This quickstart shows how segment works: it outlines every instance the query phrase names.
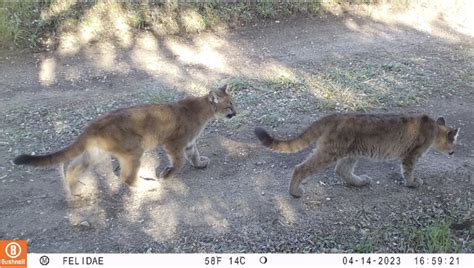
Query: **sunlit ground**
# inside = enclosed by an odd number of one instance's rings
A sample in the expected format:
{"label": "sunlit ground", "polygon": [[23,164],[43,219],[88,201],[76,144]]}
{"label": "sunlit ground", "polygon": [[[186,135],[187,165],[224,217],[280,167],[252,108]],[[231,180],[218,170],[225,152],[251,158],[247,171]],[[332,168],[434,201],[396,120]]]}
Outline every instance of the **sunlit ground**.
{"label": "sunlit ground", "polygon": [[[226,36],[230,33],[224,29],[214,33],[208,32],[186,38],[174,36],[165,37],[152,29],[138,32],[129,25],[132,19],[120,5],[99,2],[88,10],[76,24],[65,26],[59,37],[59,43],[56,51],[42,58],[39,65],[39,81],[43,86],[52,86],[57,79],[76,80],[86,76],[86,71],[127,74],[133,70],[140,70],[170,85],[185,84],[185,92],[203,93],[218,79],[240,76],[244,76],[250,79],[295,79],[295,70],[278,61],[266,60],[257,64],[248,54],[233,45]],[[473,4],[469,1],[438,1],[435,6],[422,4],[404,11],[397,11],[393,6],[382,5],[353,9],[351,18],[344,19],[346,27],[366,37],[367,41],[381,38],[390,40],[391,36],[390,32],[399,32],[408,29],[418,31],[452,42],[457,42],[461,36],[474,37],[474,25],[472,17],[467,12]],[[196,12],[189,10],[180,16],[184,27],[201,29],[202,20]],[[52,5],[51,9],[42,16],[44,17],[52,16],[70,8],[75,1],[61,1]],[[77,56],[88,59],[87,67],[67,66],[68,59]],[[376,25],[366,23],[362,18],[369,18],[380,23]],[[350,101],[351,96],[345,96],[344,102]],[[333,13],[339,14],[336,8]]]}
{"label": "sunlit ground", "polygon": [[[281,60],[262,57],[256,59],[232,40],[232,31],[223,29],[216,32],[203,32],[202,20],[196,12],[188,10],[180,23],[185,27],[201,33],[197,35],[183,36],[164,36],[159,28],[137,31],[129,25],[130,18],[119,5],[110,7],[99,1],[95,6],[86,12],[78,23],[65,28],[58,38],[57,50],[42,54],[38,63],[38,80],[45,90],[64,80],[73,84],[83,79],[88,79],[91,73],[106,80],[108,75],[119,74],[125,76],[135,71],[143,72],[156,81],[189,94],[203,94],[222,80],[239,77],[264,81],[275,87],[297,85],[304,79],[309,93],[322,100],[329,99],[349,110],[360,110],[375,105],[368,100],[368,92],[357,92],[343,83],[338,83],[337,78],[351,78],[355,75],[336,68],[326,71],[336,78],[329,83],[325,75],[287,65]],[[161,159],[149,154],[144,157],[139,176],[153,180],[144,180],[139,189],[133,189],[140,194],[130,194],[117,201],[117,206],[123,205],[123,211],[130,223],[139,223],[149,236],[157,240],[170,239],[177,231],[180,222],[191,222],[197,226],[210,226],[216,232],[229,232],[230,225],[223,212],[238,208],[239,204],[224,203],[229,197],[214,196],[208,197],[193,193],[197,201],[192,204],[184,200],[191,193],[188,184],[178,175],[171,184],[156,180],[156,167],[160,166]],[[347,28],[360,35],[364,42],[372,42],[376,39],[392,40],[395,33],[402,33],[407,30],[421,32],[447,42],[458,43],[463,38],[474,38],[474,19],[465,12],[474,9],[471,2],[467,1],[468,6],[452,5],[453,1],[447,1],[440,7],[426,6],[397,13],[387,6],[354,10],[351,16],[343,17],[342,21]],[[96,203],[107,195],[119,192],[123,185],[113,171],[110,163],[82,176],[73,195],[68,212],[68,218],[72,225],[77,225],[86,219],[94,219],[93,226],[106,227],[108,218],[105,209]],[[296,224],[300,219],[285,190],[275,197],[275,207],[285,224]],[[246,159],[250,151],[242,150],[250,145],[222,137],[216,144],[225,150],[225,157]],[[255,174],[252,187],[257,196],[264,196],[269,183],[267,175]],[[65,1],[52,7],[50,17],[71,7],[75,1]],[[391,89],[379,85],[369,78],[364,81],[380,94],[390,95]],[[251,210],[254,200],[248,200],[240,212],[243,217],[256,214]],[[57,119],[54,124],[55,131],[60,134],[68,125]],[[74,205],[74,195],[91,201],[90,205]],[[173,28],[175,21],[169,19],[163,27]],[[236,119],[245,119],[246,114],[243,108]],[[228,189],[227,193],[238,195],[240,189]],[[159,208],[159,212],[148,210],[149,204]],[[319,191],[319,198],[324,198],[324,191]],[[75,64],[77,58],[84,59]],[[321,53],[315,48],[314,54]]]}

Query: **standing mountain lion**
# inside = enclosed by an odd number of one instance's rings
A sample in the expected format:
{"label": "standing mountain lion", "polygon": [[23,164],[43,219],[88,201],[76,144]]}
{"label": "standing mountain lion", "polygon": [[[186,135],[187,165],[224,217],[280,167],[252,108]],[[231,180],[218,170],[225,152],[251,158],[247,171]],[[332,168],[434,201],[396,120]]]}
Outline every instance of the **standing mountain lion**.
{"label": "standing mountain lion", "polygon": [[405,185],[409,187],[417,187],[424,182],[420,179],[414,179],[413,170],[416,162],[428,148],[433,147],[437,150],[453,154],[459,130],[445,126],[445,120],[441,117],[435,120],[426,115],[412,116],[397,114],[334,114],[326,116],[313,123],[299,136],[291,140],[282,141],[272,138],[263,128],[256,128],[255,133],[263,145],[277,152],[292,153],[303,150],[312,144],[317,143],[317,149],[305,161],[295,167],[289,187],[290,194],[295,197],[301,197],[303,193],[300,184],[305,177],[322,172],[336,162],[335,173],[350,185],[361,186],[369,184],[371,180],[367,175],[356,176],[353,172],[354,168],[359,158],[367,158],[377,160],[401,159],[402,165],[402,173],[405,180]]}
{"label": "standing mountain lion", "polygon": [[208,158],[200,155],[196,146],[196,140],[209,121],[216,117],[224,117],[231,118],[236,115],[231,98],[226,91],[227,85],[215,90],[211,90],[207,95],[200,97],[189,97],[175,103],[141,105],[117,110],[107,114],[92,122],[72,144],[65,148],[53,153],[42,155],[20,155],[14,159],[14,163],[18,165],[46,166],[62,163],[66,161],[73,160],[68,166],[66,172],[66,184],[69,190],[76,181],[77,176],[85,171],[97,158],[98,151],[104,151],[117,158],[121,167],[120,176],[123,181],[132,186],[136,185],[141,156],[147,150],[163,146],[170,160],[170,165],[161,172],[160,177],[167,178],[173,175],[183,167],[185,157],[195,168],[205,168],[209,162]]}

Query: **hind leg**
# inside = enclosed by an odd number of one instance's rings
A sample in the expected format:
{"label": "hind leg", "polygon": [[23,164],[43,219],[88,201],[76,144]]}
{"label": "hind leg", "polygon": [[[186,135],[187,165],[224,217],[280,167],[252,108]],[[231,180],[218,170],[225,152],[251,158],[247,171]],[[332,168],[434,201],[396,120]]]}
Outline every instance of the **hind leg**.
{"label": "hind leg", "polygon": [[357,158],[347,157],[338,160],[337,163],[335,170],[336,174],[340,177],[343,178],[346,183],[350,185],[357,186],[363,186],[369,184],[371,180],[369,176],[366,175],[358,176],[353,173],[354,168],[357,163]]}
{"label": "hind leg", "polygon": [[117,154],[116,156],[119,162],[120,168],[120,178],[130,186],[136,187],[138,183],[138,171],[140,167],[140,161],[143,151],[140,149],[136,149],[135,151],[124,154]]}
{"label": "hind leg", "polygon": [[183,167],[184,163],[184,148],[182,148],[175,146],[165,145],[164,148],[170,161],[170,166],[166,167],[160,174],[159,177],[165,179],[171,177],[175,174]]}
{"label": "hind leg", "polygon": [[74,159],[67,167],[65,175],[66,186],[69,193],[72,193],[73,189],[77,182],[78,176],[82,174],[90,167],[91,161],[91,157],[89,153],[85,151],[82,155]]}
{"label": "hind leg", "polygon": [[301,182],[307,177],[313,174],[317,174],[323,171],[336,161],[334,153],[325,150],[321,148],[318,148],[315,153],[314,153],[302,163],[296,166],[293,172],[292,178],[290,182],[289,191],[293,197],[298,198],[303,195],[303,191],[300,186]]}

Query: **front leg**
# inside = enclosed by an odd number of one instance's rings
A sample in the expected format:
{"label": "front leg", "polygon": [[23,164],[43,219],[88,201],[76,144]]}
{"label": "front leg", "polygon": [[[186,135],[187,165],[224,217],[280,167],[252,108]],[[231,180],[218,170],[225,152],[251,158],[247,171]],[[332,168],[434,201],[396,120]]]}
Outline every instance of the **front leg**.
{"label": "front leg", "polygon": [[413,174],[413,170],[417,159],[413,157],[407,157],[402,160],[402,174],[405,180],[405,186],[415,188],[422,185],[424,180],[420,179],[416,179]]}
{"label": "front leg", "polygon": [[208,158],[204,156],[200,156],[199,152],[195,143],[193,143],[193,144],[187,147],[186,150],[186,158],[195,168],[199,168],[202,169],[207,167],[210,161],[209,158]]}

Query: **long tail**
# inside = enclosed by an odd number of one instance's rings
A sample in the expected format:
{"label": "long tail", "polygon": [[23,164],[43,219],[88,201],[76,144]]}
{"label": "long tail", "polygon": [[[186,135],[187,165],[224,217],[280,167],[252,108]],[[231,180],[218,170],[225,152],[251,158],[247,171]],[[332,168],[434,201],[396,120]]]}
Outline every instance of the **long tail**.
{"label": "long tail", "polygon": [[284,153],[293,153],[298,152],[306,148],[317,141],[317,140],[322,134],[319,126],[316,122],[308,128],[301,134],[297,137],[293,139],[289,140],[279,140],[274,138],[264,129],[259,127],[255,128],[254,132],[263,145],[270,148],[271,150]]}
{"label": "long tail", "polygon": [[76,157],[83,152],[86,148],[86,138],[82,134],[77,140],[67,147],[61,150],[49,154],[41,155],[31,155],[23,154],[16,157],[13,161],[14,164],[19,165],[44,166],[53,165],[61,163],[72,159]]}

